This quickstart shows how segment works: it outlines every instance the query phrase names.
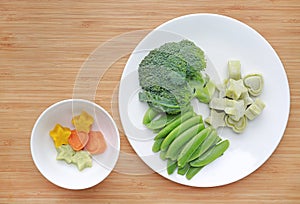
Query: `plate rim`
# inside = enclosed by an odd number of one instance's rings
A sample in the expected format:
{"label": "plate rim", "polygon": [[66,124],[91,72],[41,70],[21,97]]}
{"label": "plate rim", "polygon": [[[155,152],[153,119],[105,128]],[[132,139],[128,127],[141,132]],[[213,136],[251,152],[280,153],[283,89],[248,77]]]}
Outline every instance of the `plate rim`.
{"label": "plate rim", "polygon": [[[143,160],[136,150],[131,140],[127,135],[124,128],[124,132],[127,139],[132,147],[136,153],[143,161],[146,165],[164,178],[172,181],[179,184],[188,186],[197,187],[212,187],[221,186],[229,184],[234,183],[248,176],[254,172],[259,168],[270,158],[277,148],[282,140],[286,130],[289,121],[291,101],[290,100],[290,89],[288,77],[282,62],[279,56],[276,51],[266,39],[256,30],[245,23],[234,18],[227,16],[219,14],[211,13],[194,13],[176,17],[165,22],[155,28],[144,37],[136,47],[135,50],[139,46],[141,42],[154,32],[160,30],[169,24],[175,21],[196,16],[197,17],[202,16],[206,16],[222,18],[229,20],[240,25],[249,29],[256,34],[256,36],[263,40],[265,45],[273,52],[273,56],[277,58],[280,64],[282,73],[286,83],[286,88],[288,98],[286,100],[288,105],[286,115],[284,114],[285,122],[282,126],[282,132],[280,138],[272,149],[271,154],[268,156],[258,165],[247,174],[236,180],[225,183],[219,185],[203,186],[199,186],[191,185],[179,182],[167,177],[161,172],[159,172],[152,168],[148,163]],[[121,77],[120,87],[125,74],[126,69],[133,55],[131,54],[127,61]],[[123,126],[122,115],[120,112],[121,122]],[[121,91],[119,89],[119,97]],[[127,71],[127,74],[131,73]],[[120,105],[119,106],[119,112],[120,110]],[[119,99],[120,100],[120,96]]]}

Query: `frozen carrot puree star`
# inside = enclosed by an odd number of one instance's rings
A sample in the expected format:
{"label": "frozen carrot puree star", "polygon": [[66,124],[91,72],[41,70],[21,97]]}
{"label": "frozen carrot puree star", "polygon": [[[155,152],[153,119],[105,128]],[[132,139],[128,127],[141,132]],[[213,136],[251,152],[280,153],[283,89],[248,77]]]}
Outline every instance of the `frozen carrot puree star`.
{"label": "frozen carrot puree star", "polygon": [[94,121],[93,117],[86,112],[84,111],[82,111],[80,115],[74,116],[72,119],[72,123],[77,131],[82,131],[88,133],[89,133],[91,126],[92,125]]}
{"label": "frozen carrot puree star", "polygon": [[70,138],[69,136],[68,142],[73,149],[77,151],[78,151],[84,148],[84,147],[87,143],[89,139],[89,137],[88,133],[82,131],[72,130],[71,133]]}
{"label": "frozen carrot puree star", "polygon": [[85,147],[86,150],[91,154],[98,154],[102,153],[106,150],[107,144],[106,146],[106,142],[101,132],[99,131],[90,131],[89,134],[89,140]]}
{"label": "frozen carrot puree star", "polygon": [[68,139],[71,134],[71,130],[68,128],[64,127],[57,123],[53,130],[49,131],[51,132],[49,133],[53,140],[56,147],[58,147],[64,144],[68,144]]}

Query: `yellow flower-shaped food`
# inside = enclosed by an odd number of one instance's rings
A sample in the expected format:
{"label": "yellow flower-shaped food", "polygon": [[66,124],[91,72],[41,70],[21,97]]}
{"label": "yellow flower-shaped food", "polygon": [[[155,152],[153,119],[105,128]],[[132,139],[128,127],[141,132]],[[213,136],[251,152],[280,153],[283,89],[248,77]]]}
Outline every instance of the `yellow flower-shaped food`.
{"label": "yellow flower-shaped food", "polygon": [[81,114],[72,118],[72,124],[76,127],[74,128],[78,131],[82,131],[88,133],[89,133],[91,126],[92,125],[94,121],[93,117],[89,115],[89,114],[84,111],[82,111]]}
{"label": "yellow flower-shaped food", "polygon": [[52,138],[56,147],[58,147],[64,144],[68,144],[68,139],[71,134],[71,130],[68,128],[64,127],[57,123],[53,130],[50,131],[50,135]]}

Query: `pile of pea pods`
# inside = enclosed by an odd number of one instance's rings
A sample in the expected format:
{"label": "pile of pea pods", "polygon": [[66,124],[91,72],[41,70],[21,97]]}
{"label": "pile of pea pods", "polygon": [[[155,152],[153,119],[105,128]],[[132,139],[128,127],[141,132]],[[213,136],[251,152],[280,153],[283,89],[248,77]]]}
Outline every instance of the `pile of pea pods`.
{"label": "pile of pea pods", "polygon": [[190,108],[178,115],[172,116],[163,115],[157,119],[158,114],[154,109],[149,108],[143,118],[143,123],[150,129],[157,133],[154,139],[154,143],[152,147],[152,151],[160,154],[160,158],[167,161],[167,171],[169,175],[174,173],[177,168],[177,174],[185,176],[189,180],[193,178],[200,170],[224,154],[230,145],[229,140],[220,138],[216,130],[211,126],[205,124],[201,115],[195,113],[192,108]]}

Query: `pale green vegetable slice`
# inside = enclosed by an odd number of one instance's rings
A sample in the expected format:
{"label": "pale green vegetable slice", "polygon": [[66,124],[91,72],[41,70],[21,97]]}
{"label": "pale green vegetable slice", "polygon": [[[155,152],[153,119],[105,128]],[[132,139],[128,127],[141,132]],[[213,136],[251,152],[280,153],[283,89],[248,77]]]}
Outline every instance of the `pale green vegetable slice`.
{"label": "pale green vegetable slice", "polygon": [[248,74],[250,75],[246,75],[243,80],[244,82],[245,87],[248,89],[249,93],[253,96],[259,96],[262,92],[264,86],[264,82],[263,78],[261,74]]}
{"label": "pale green vegetable slice", "polygon": [[212,80],[209,80],[203,88],[196,89],[195,95],[201,102],[205,103],[209,103],[211,99],[214,95],[216,89],[215,85]]}
{"label": "pale green vegetable slice", "polygon": [[246,109],[245,114],[245,116],[250,120],[256,119],[255,118],[259,115],[260,115],[263,110],[265,107],[265,105],[263,101],[258,98]]}
{"label": "pale green vegetable slice", "polygon": [[239,114],[237,115],[243,114],[245,108],[245,104],[244,100],[234,100],[226,98],[214,98],[210,101],[209,106],[212,109],[218,110],[222,110],[226,112],[228,114],[235,115]]}
{"label": "pale green vegetable slice", "polygon": [[222,127],[224,127],[226,125],[224,120],[225,116],[225,112],[223,111],[219,112],[213,109],[211,109],[210,116],[204,121],[215,128]]}
{"label": "pale green vegetable slice", "polygon": [[226,87],[225,89],[225,84],[219,84],[215,86],[217,87],[216,88],[218,92],[218,96],[219,98],[223,98],[226,97],[226,91],[225,93],[226,89],[225,91]]}
{"label": "pale green vegetable slice", "polygon": [[76,152],[74,156],[72,158],[72,163],[76,164],[79,170],[81,171],[86,168],[88,167],[92,167],[92,160],[90,154],[86,151],[81,150],[81,151]]}
{"label": "pale green vegetable slice", "polygon": [[227,100],[227,104],[231,104],[230,105],[226,107],[224,111],[225,111],[226,114],[230,115],[231,118],[236,121],[240,120],[240,118],[244,116],[245,112],[245,108],[244,101],[242,100],[234,101],[236,100]]}
{"label": "pale green vegetable slice", "polygon": [[226,104],[227,99],[225,98],[212,98],[212,99],[209,104],[209,107],[213,109],[220,110],[225,110],[226,106],[227,108],[227,102]]}
{"label": "pale green vegetable slice", "polygon": [[227,115],[225,117],[225,122],[228,127],[231,127],[234,132],[238,133],[242,133],[245,129],[247,125],[247,120],[246,116],[241,117],[240,120],[236,121],[231,118],[231,116]]}
{"label": "pale green vegetable slice", "polygon": [[240,133],[244,131],[247,125],[247,121],[248,123],[246,116],[244,116],[238,121],[237,122],[232,128],[235,132]]}
{"label": "pale green vegetable slice", "polygon": [[231,127],[233,127],[236,122],[237,121],[232,120],[229,115],[226,115],[224,119],[225,119],[225,122],[226,126]]}
{"label": "pale green vegetable slice", "polygon": [[205,86],[205,88],[206,88],[208,92],[210,97],[212,97],[214,95],[216,88],[216,87],[213,81],[211,80],[209,80]]}
{"label": "pale green vegetable slice", "polygon": [[72,160],[72,158],[75,153],[75,152],[69,144],[65,145],[62,145],[57,148],[57,155],[56,159],[59,160],[63,160],[67,163],[70,164]]}
{"label": "pale green vegetable slice", "polygon": [[245,108],[253,103],[253,100],[250,96],[248,92],[244,92],[246,93],[241,94],[240,99],[244,101],[244,104]]}
{"label": "pale green vegetable slice", "polygon": [[244,85],[243,80],[239,79],[240,80],[229,79],[228,83],[227,84],[226,95],[227,97],[232,99],[237,100],[240,98],[241,94],[242,94],[248,91],[246,87]]}
{"label": "pale green vegetable slice", "polygon": [[228,61],[228,70],[229,78],[237,80],[241,79],[241,65],[239,60],[232,60]]}
{"label": "pale green vegetable slice", "polygon": [[263,87],[264,83],[263,78],[261,74],[249,74],[242,78],[241,69],[241,64],[239,60],[229,60],[228,63],[228,78],[224,80],[224,83],[215,85],[218,94],[214,94],[209,103],[210,113],[209,117],[204,121],[212,126],[216,128],[224,126],[228,126],[232,128],[235,132],[239,133],[243,132],[246,127],[248,120],[252,120],[257,117],[261,113],[265,106],[263,102],[259,99],[255,101],[252,97],[261,94]]}

